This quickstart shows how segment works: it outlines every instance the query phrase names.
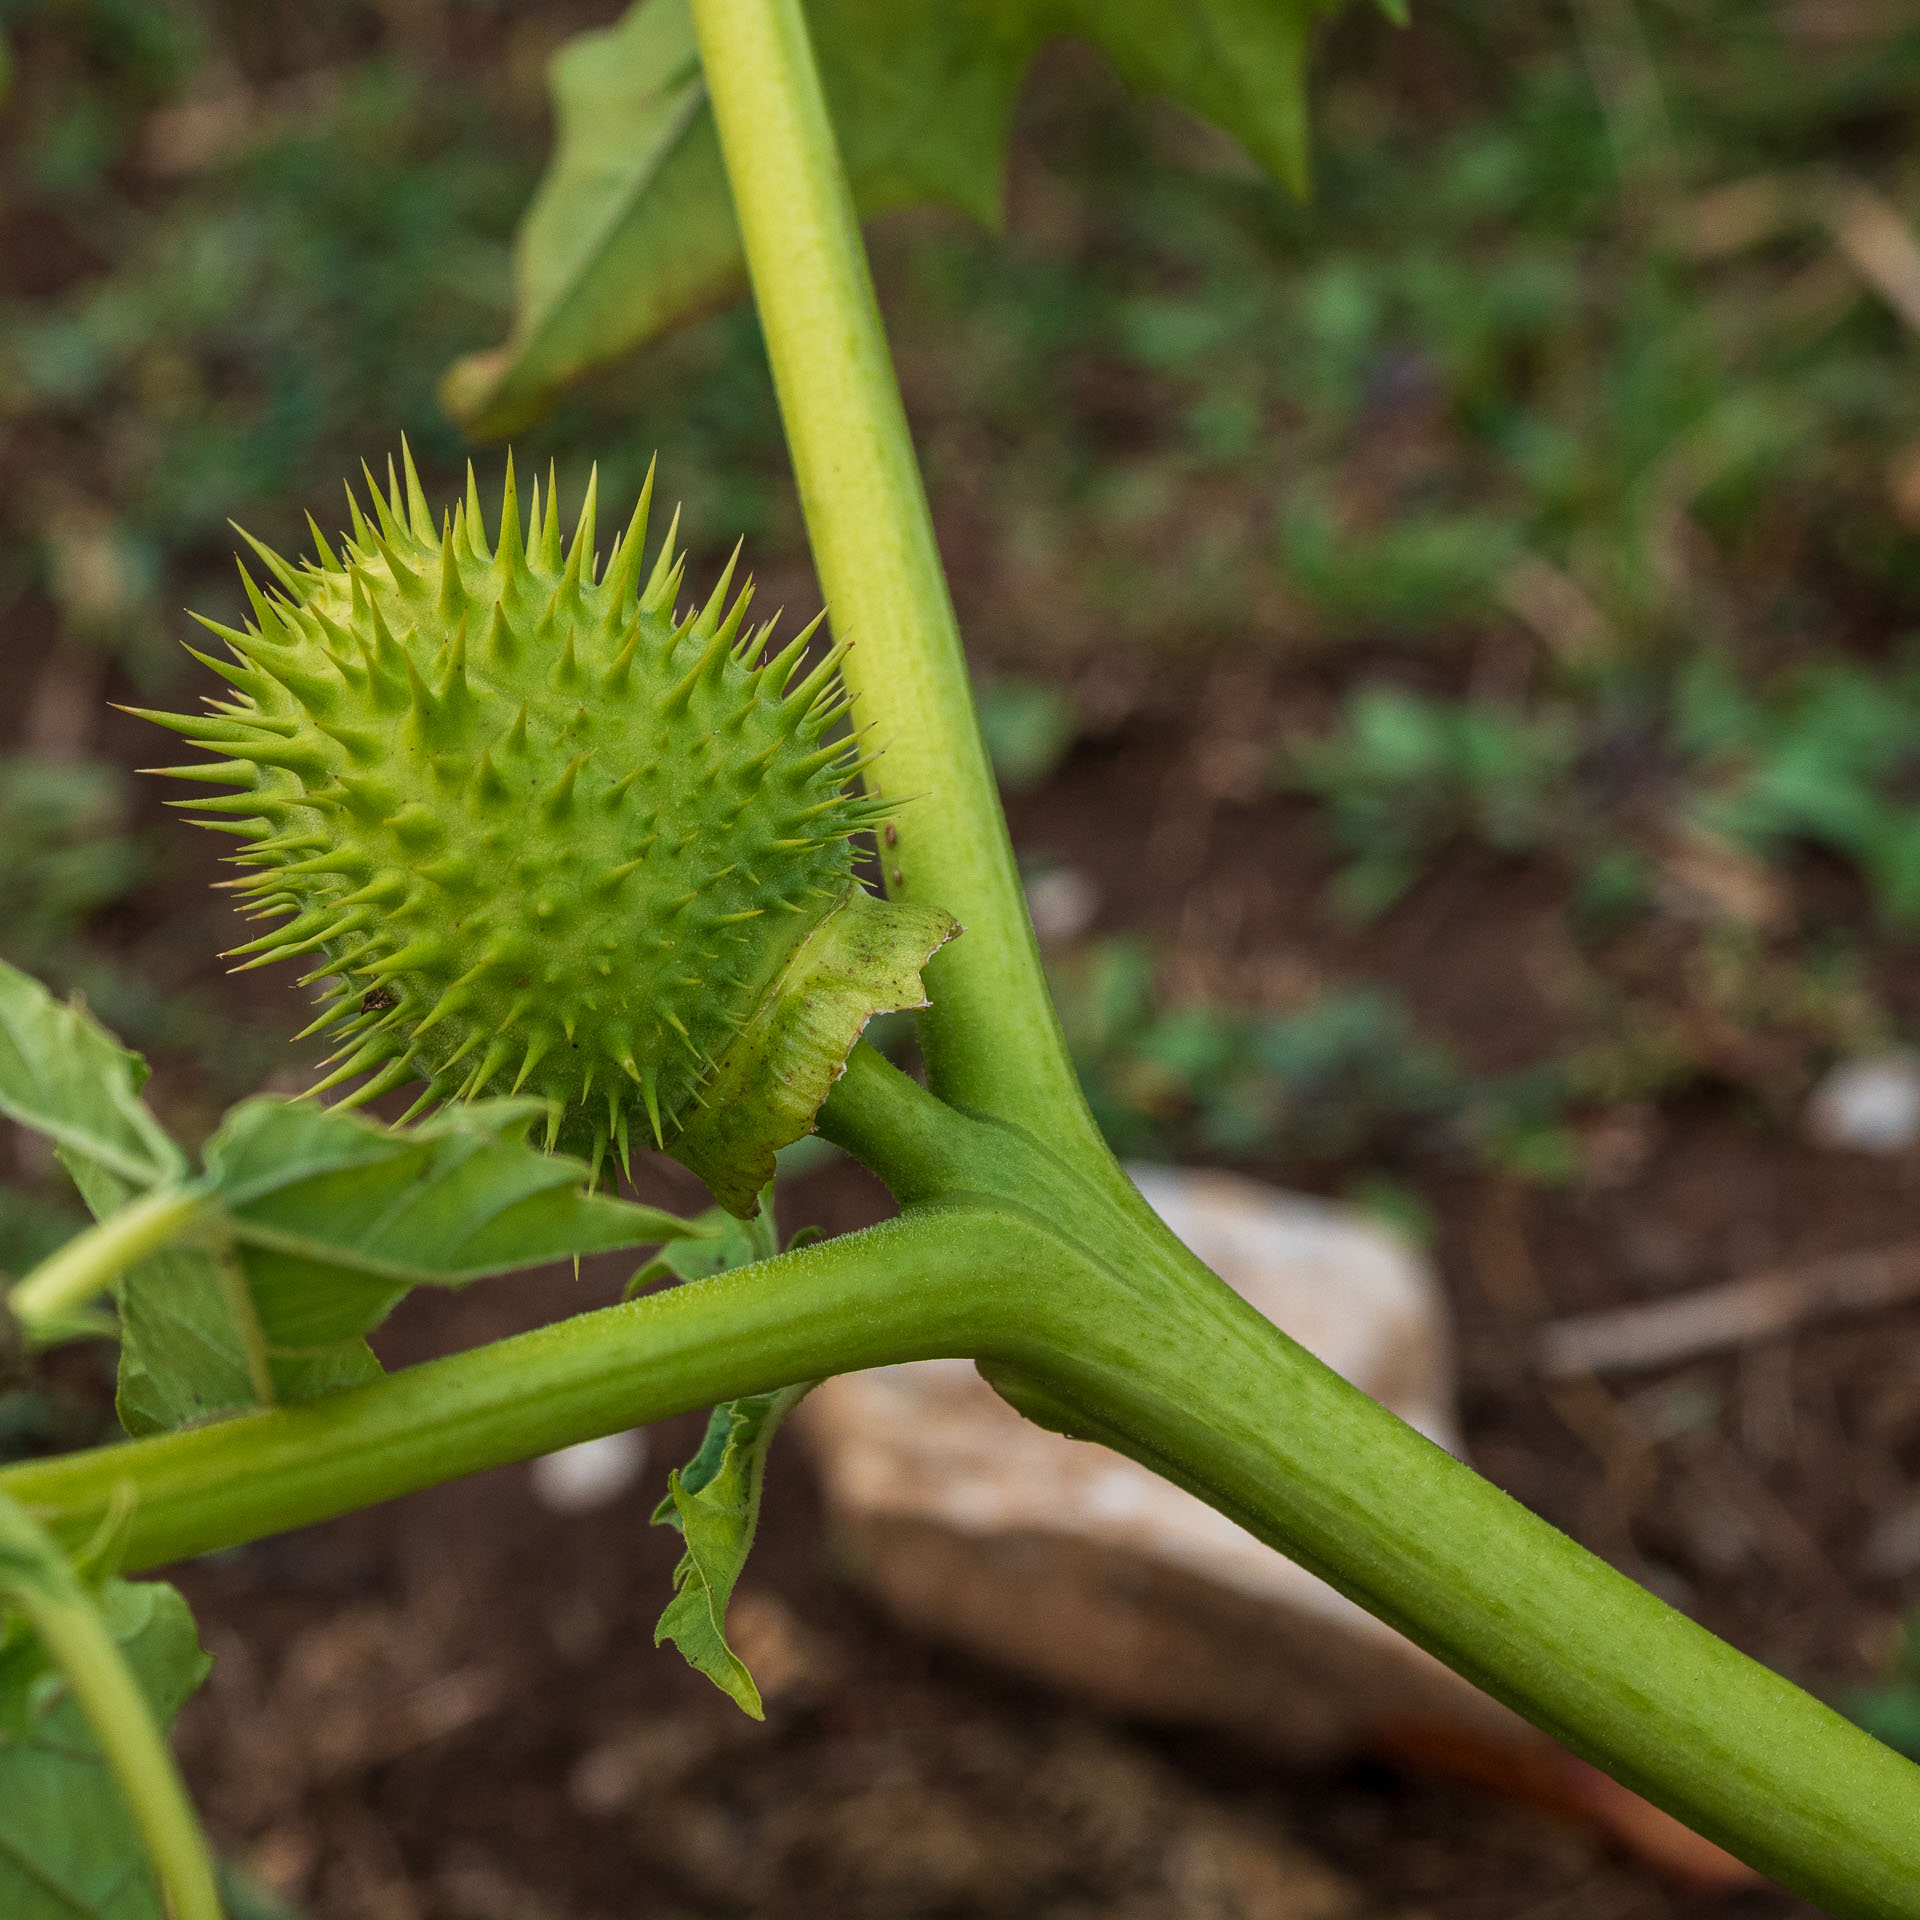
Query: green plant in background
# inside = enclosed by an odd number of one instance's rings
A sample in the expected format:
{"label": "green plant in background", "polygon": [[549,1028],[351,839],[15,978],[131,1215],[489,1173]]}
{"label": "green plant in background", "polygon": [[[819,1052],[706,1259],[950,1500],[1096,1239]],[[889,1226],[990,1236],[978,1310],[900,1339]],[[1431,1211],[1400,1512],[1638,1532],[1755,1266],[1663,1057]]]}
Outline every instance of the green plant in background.
{"label": "green plant in background", "polygon": [[1038,785],[1056,768],[1073,742],[1077,719],[1072,696],[1058,685],[1019,676],[994,676],[977,687],[976,704],[981,731],[998,782],[1005,790],[1018,791]]}
{"label": "green plant in background", "polygon": [[1458,1123],[1472,1091],[1458,1067],[1413,1032],[1405,1007],[1378,990],[1354,989],[1331,993],[1293,1014],[1263,1015],[1227,1008],[1161,1005],[1154,991],[1155,957],[1137,940],[1102,941],[1053,970],[1052,982],[1063,1029],[1091,1110],[1114,1151],[1131,1156],[1190,1153],[1236,1156],[1275,1150],[1309,1164],[1337,1162]]}
{"label": "green plant in background", "polygon": [[1345,528],[1329,504],[1305,488],[1288,506],[1281,523],[1278,556],[1290,584],[1336,633],[1427,633],[1476,617],[1483,619],[1498,606],[1501,584],[1517,557],[1514,527],[1502,514],[1474,511],[1413,513],[1376,532],[1361,534]]}
{"label": "green plant in background", "polygon": [[1719,659],[1702,658],[1679,688],[1675,716],[1676,743],[1694,764],[1694,805],[1708,826],[1767,852],[1799,845],[1817,846],[1857,868],[1884,923],[1904,933],[1920,924],[1920,801],[1914,785],[1920,770],[1920,665],[1909,658],[1889,672],[1871,672],[1843,662],[1810,665],[1764,695],[1742,687]]}
{"label": "green plant in background", "polygon": [[1287,782],[1320,798],[1333,839],[1353,858],[1333,885],[1339,906],[1359,919],[1371,917],[1397,900],[1433,855],[1458,838],[1508,856],[1533,852],[1555,832],[1560,796],[1571,770],[1572,730],[1568,715],[1525,716],[1490,706],[1437,700],[1387,687],[1362,687],[1348,699],[1341,727],[1329,736],[1296,741],[1286,752],[1282,773]]}
{"label": "green plant in background", "polygon": [[1166,1004],[1156,989],[1156,958],[1147,944],[1123,938],[1095,942],[1050,969],[1050,985],[1087,1103],[1109,1145],[1122,1156],[1248,1158],[1277,1155],[1305,1169],[1386,1163],[1437,1150],[1529,1179],[1560,1183],[1576,1172],[1577,1151],[1566,1124],[1568,1109],[1594,1090],[1578,1062],[1551,1061],[1504,1075],[1476,1077],[1420,1033],[1404,1001],[1382,988],[1332,989],[1290,1013],[1265,1013],[1237,1006]]}
{"label": "green plant in background", "polygon": [[0,912],[14,950],[41,963],[97,910],[123,897],[147,869],[146,851],[127,830],[128,796],[120,770],[90,761],[16,758],[0,762]]}
{"label": "green plant in background", "polygon": [[[6,1469],[0,1488],[67,1550],[108,1522],[120,1566],[137,1570],[676,1411],[721,1403],[712,1445],[674,1487],[689,1554],[664,1628],[711,1671],[724,1667],[724,1598],[750,1533],[762,1442],[784,1394],[826,1373],[931,1355],[966,1355],[1016,1408],[1050,1428],[1109,1444],[1194,1490],[1628,1783],[1839,1915],[1920,1913],[1920,1773],[1568,1541],[1316,1363],[1196,1263],[1149,1212],[1099,1139],[1044,992],[808,28],[821,35],[827,74],[859,70],[847,12],[774,0],[644,0],[617,44],[640,50],[655,156],[623,181],[648,247],[578,252],[579,285],[641,317],[621,346],[664,322],[648,246],[671,253],[687,201],[662,128],[711,126],[729,185],[820,574],[840,637],[854,719],[875,734],[864,795],[887,806],[880,855],[891,905],[966,928],[927,963],[923,1088],[836,1026],[842,1064],[817,1128],[873,1168],[902,1204],[897,1221],[703,1277],[473,1352],[379,1378],[363,1336],[402,1292],[560,1255],[681,1235],[682,1222],[585,1191],[587,1164],[544,1157],[523,1138],[545,1103],[490,1099],[393,1130],[332,1109],[250,1100],[231,1112],[196,1168],[139,1103],[139,1063],[17,973],[0,976],[0,1092],[9,1116],[55,1139],[100,1219],[12,1290],[13,1315],[35,1339],[84,1327],[110,1289],[122,1321],[122,1406],[146,1439]],[[359,1009],[417,1042],[451,991],[444,969],[474,885],[467,871],[428,872],[486,758],[446,718],[512,688],[531,699],[583,670],[574,627],[611,624],[554,587],[551,626],[490,679],[434,616],[476,593],[464,560],[408,593],[406,544],[448,537],[397,488],[379,529],[355,526],[352,565],[285,570],[232,640],[239,691],[195,737],[245,746],[223,776],[243,839],[257,819],[283,830],[263,845],[317,946],[351,936],[349,896],[294,869],[362,885],[367,861],[424,914]],[[1134,78],[1262,133],[1269,160],[1298,152],[1298,62],[1313,8],[1207,0],[1179,10],[1008,5],[938,13],[937,62],[884,69],[921,100],[911,124],[999,138],[1018,63],[1056,23],[1091,31]],[[742,699],[751,658],[715,603],[672,643],[658,634],[663,819],[712,834],[715,787],[738,772],[782,685]],[[552,742],[494,813],[526,869],[557,861],[566,823],[542,819],[588,783]],[[531,992],[545,895],[504,864],[486,898],[528,942]],[[731,1042],[699,1091],[758,1119],[778,1104],[780,1074],[727,1076]],[[606,931],[653,934],[610,902],[599,926],[554,902],[563,974]],[[468,554],[476,571],[522,542],[549,578],[563,566],[551,515]],[[832,976],[772,997],[788,1031],[837,1006]],[[681,725],[689,677],[729,696],[709,738]],[[130,1788],[136,1824],[159,1833],[166,1790],[151,1770]],[[729,986],[752,1068],[779,1052]],[[603,575],[589,536],[574,549],[577,600]],[[502,1071],[532,1013],[499,1007]],[[451,1067],[434,1043],[411,1062],[452,1092]],[[170,1852],[148,1842],[162,1879],[183,1886]],[[334,974],[372,957],[335,947]]]}

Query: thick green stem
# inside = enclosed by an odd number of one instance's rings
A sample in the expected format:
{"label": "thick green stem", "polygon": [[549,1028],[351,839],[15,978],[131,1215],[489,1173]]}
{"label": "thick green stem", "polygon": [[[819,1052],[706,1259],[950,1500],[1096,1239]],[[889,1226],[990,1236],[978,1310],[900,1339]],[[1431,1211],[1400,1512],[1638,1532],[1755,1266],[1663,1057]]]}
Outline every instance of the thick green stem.
{"label": "thick green stem", "polygon": [[[859,1059],[821,1124],[908,1194],[998,1186],[1007,1219],[1045,1228],[1061,1245],[1063,1268],[1032,1298],[1012,1350],[974,1346],[991,1377],[1035,1417],[1110,1441],[1206,1496],[1634,1786],[1838,1912],[1920,1914],[1920,1773],[1772,1675],[1710,1638],[1371,1405],[1254,1315],[1143,1219],[1093,1141],[1049,1013],[989,776],[967,706],[958,641],[860,239],[797,0],[690,0],[810,532],[838,629],[862,640],[848,677],[889,752],[888,787],[927,796],[901,818],[897,884],[947,907],[975,930],[943,956],[928,1034],[930,1079],[955,1104],[1004,1123],[969,1164],[956,1164],[932,1119],[873,1063]],[[1008,1121],[1032,1130],[1009,1161]]]}
{"label": "thick green stem", "polygon": [[973,1110],[998,1112],[1094,1142],[1045,988],[990,766],[979,736],[956,622],[864,252],[798,0],[692,0],[692,9],[814,557],[837,636],[855,642],[843,671],[884,758],[871,778],[901,802],[896,843],[884,849],[889,890],[951,911],[967,932],[937,957],[926,974],[934,1007],[921,1021],[931,1080],[940,1093]]}
{"label": "thick green stem", "polygon": [[1920,1770],[1775,1673],[1742,1655],[1552,1528],[1339,1379],[1180,1253],[1128,1242],[1126,1264],[1103,1266],[1095,1286],[1040,1312],[1021,1356],[982,1364],[1008,1399],[1042,1423],[1116,1447],[1208,1500],[1622,1782],[1834,1915],[1920,1916]]}
{"label": "thick green stem", "polygon": [[52,1541],[12,1502],[0,1497],[0,1591],[26,1615],[73,1694],[122,1792],[174,1920],[222,1920],[214,1870],[199,1823],[166,1743],[138,1683],[90,1596]]}
{"label": "thick green stem", "polygon": [[9,1291],[5,1302],[30,1344],[45,1344],[62,1337],[84,1310],[133,1265],[193,1230],[214,1205],[206,1196],[189,1188],[164,1187],[131,1203],[68,1241]]}
{"label": "thick green stem", "polygon": [[1920,1920],[1920,1770],[1682,1617],[1539,1520],[1331,1373],[1237,1298],[1161,1230],[1017,1127],[956,1116],[877,1059],[861,1056],[824,1116],[836,1136],[946,1199],[912,1206],[899,1222],[402,1373],[375,1385],[158,1439],[8,1468],[0,1483],[66,1542],[82,1540],[109,1511],[117,1483],[135,1490],[128,1560],[142,1566],[240,1541],[638,1422],[825,1373],[936,1355],[970,1355],[1013,1402],[1044,1423],[1113,1445],[1188,1487],[1376,1612],[1577,1751],[1834,1914]]}
{"label": "thick green stem", "polygon": [[307,1403],[265,1410],[116,1448],[27,1462],[0,1471],[0,1485],[71,1547],[105,1519],[121,1482],[137,1496],[127,1523],[124,1565],[141,1569],[301,1526],[437,1483],[744,1394],[900,1359],[966,1351],[969,1330],[1011,1296],[1019,1256],[981,1215],[929,1213],[540,1329]]}
{"label": "thick green stem", "polygon": [[977,1193],[1062,1247],[998,1348],[975,1346],[983,1371],[1019,1409],[1043,1424],[1116,1447],[1224,1511],[1635,1790],[1836,1914],[1920,1915],[1920,1770],[1766,1668],[1749,1660],[1559,1533],[1347,1384],[1221,1285],[1138,1204],[1004,1123],[958,1120],[898,1071],[863,1047],[821,1115],[821,1128],[904,1193]]}

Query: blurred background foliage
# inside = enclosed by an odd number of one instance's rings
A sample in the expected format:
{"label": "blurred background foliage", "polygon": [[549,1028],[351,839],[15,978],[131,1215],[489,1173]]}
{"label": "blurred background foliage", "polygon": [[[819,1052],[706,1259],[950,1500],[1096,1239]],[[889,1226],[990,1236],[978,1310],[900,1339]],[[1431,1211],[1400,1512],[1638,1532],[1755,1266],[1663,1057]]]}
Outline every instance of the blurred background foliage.
{"label": "blurred background foliage", "polygon": [[[1319,837],[1311,909],[1338,933],[1392,916],[1439,870],[1533,874],[1565,933],[1553,1029],[1526,1060],[1491,1070],[1364,966],[1272,992],[1195,992],[1114,897],[1051,931],[1064,1012],[1101,1118],[1124,1151],[1252,1160],[1296,1175],[1364,1180],[1425,1152],[1477,1156],[1536,1179],[1578,1178],[1582,1115],[1713,1081],[1779,1115],[1829,1059],[1901,1033],[1920,1013],[1900,979],[1920,918],[1920,248],[1920,20],[1877,1],[1589,0],[1525,12],[1462,0],[1398,30],[1354,7],[1321,49],[1316,199],[1289,202],[1229,142],[1166,108],[1133,105],[1092,56],[1049,55],[1024,100],[1005,235],[930,213],[882,222],[875,257],[1008,791],[1044,798],[1057,768],[1134,738],[1223,668],[1263,675],[1208,804],[1306,810]],[[441,487],[467,455],[432,402],[447,362],[503,334],[511,233],[546,153],[545,61],[610,5],[411,0],[301,8],[275,0],[6,0],[7,97],[0,123],[0,604],[7,746],[0,764],[0,952],[78,991],[162,1063],[191,1118],[288,1067],[284,1003],[222,983],[209,958],[228,928],[200,863],[126,771],[150,747],[107,699],[177,698],[194,683],[180,607],[236,614],[229,516],[282,547],[339,518],[338,479],[406,433]],[[745,534],[770,603],[813,595],[754,321],[731,310],[577,394],[520,448],[577,500],[591,459],[619,494],[654,450],[708,560]],[[0,1268],[24,1263],[59,1203],[27,1167],[0,1217]]]}

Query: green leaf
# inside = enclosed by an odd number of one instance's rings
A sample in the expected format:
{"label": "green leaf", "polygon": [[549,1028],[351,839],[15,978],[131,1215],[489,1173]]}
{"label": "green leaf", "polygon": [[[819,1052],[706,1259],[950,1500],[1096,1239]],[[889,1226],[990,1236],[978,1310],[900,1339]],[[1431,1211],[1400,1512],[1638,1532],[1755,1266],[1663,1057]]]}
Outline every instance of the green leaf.
{"label": "green leaf", "polygon": [[[655,1645],[672,1640],[688,1661],[758,1720],[765,1712],[753,1677],[725,1640],[726,1610],[756,1531],[767,1453],[778,1425],[814,1383],[722,1403],[713,1409],[700,1447],[686,1466],[669,1476],[669,1493],[652,1514],[652,1524],[673,1526],[683,1534],[687,1549],[674,1573],[675,1595],[656,1626]],[[711,1209],[695,1221],[707,1236],[670,1245],[629,1283],[629,1293],[667,1273],[686,1283],[773,1257],[779,1250],[770,1182],[753,1217],[742,1221],[723,1207]]]}
{"label": "green leaf", "polygon": [[0,1114],[53,1139],[65,1157],[82,1157],[136,1187],[147,1188],[186,1170],[184,1157],[138,1097],[148,1073],[142,1058],[120,1047],[81,1007],[62,1003],[34,978],[0,961]]}
{"label": "green leaf", "polygon": [[[164,1920],[163,1906],[137,1829],[84,1715],[24,1621],[14,1617],[0,1638],[0,1912],[9,1920]],[[158,1724],[166,1727],[209,1670],[189,1609],[177,1590],[163,1583],[111,1580],[98,1596],[107,1627],[127,1660]]]}
{"label": "green leaf", "polygon": [[771,1184],[760,1193],[758,1208],[750,1218],[742,1219],[723,1207],[708,1208],[691,1222],[696,1234],[665,1245],[654,1259],[637,1271],[628,1282],[623,1297],[630,1298],[668,1276],[681,1283],[704,1278],[773,1257],[779,1250],[772,1200]]}
{"label": "green leaf", "polygon": [[[549,71],[558,133],[554,157],[521,230],[514,261],[515,314],[509,341],[450,368],[441,395],[450,414],[475,436],[503,436],[541,416],[570,381],[619,357],[745,284],[740,242],[685,0],[641,0],[613,27],[580,36],[561,50]],[[1303,191],[1308,177],[1304,70],[1313,23],[1338,0],[920,0],[806,0],[820,74],[857,204],[865,217],[916,201],[944,202],[989,225],[998,224],[1010,117],[1028,64],[1049,39],[1074,34],[1101,46],[1137,93],[1165,95],[1224,128],[1281,181]]]}
{"label": "green leaf", "polygon": [[585,1191],[590,1171],[583,1162],[533,1148],[524,1136],[549,1111],[542,1100],[500,1099],[455,1105],[416,1127],[392,1130],[338,1109],[262,1098],[235,1107],[205,1152],[208,1173],[257,1286],[271,1274],[287,1285],[306,1267],[363,1275],[402,1288],[417,1284],[454,1284],[547,1261],[675,1238],[689,1230],[678,1216]]}
{"label": "green leaf", "polygon": [[657,1242],[691,1231],[678,1217],[584,1191],[588,1170],[582,1162],[538,1151],[523,1136],[547,1109],[538,1101],[494,1100],[453,1108],[414,1129],[389,1129],[338,1109],[260,1098],[233,1108],[206,1150],[206,1184],[224,1211],[225,1247],[172,1250],[136,1267],[121,1283],[120,1416],[131,1434],[145,1434],[256,1405],[299,1401],[378,1377],[381,1368],[364,1339],[415,1284],[454,1285],[551,1260]]}
{"label": "green leaf", "polygon": [[523,221],[514,250],[515,307],[512,336],[504,347],[462,359],[449,370],[441,394],[448,413],[479,431],[504,433],[541,415],[564,384],[625,350],[618,342],[644,339],[744,283],[741,247],[685,0],[653,0],[633,7],[614,27],[582,34],[561,47],[548,71],[556,122],[555,157]]}
{"label": "green leaf", "polygon": [[[122,1426],[136,1439],[264,1404],[294,1402],[380,1377],[380,1365],[363,1340],[346,1341],[313,1353],[271,1352],[252,1306],[244,1270],[232,1245],[180,1244],[150,1257],[123,1274],[115,1289],[120,1336],[116,1407]],[[96,1166],[62,1155],[95,1217],[105,1219],[132,1198],[132,1189]]]}
{"label": "green leaf", "polygon": [[653,1515],[653,1523],[678,1527],[687,1545],[674,1576],[676,1592],[656,1627],[655,1644],[672,1641],[687,1660],[756,1720],[765,1716],[755,1680],[724,1638],[727,1607],[756,1532],[768,1449],[779,1424],[812,1386],[804,1384],[734,1400],[714,1408],[701,1447],[687,1467],[669,1474],[669,1494]]}
{"label": "green leaf", "polygon": [[933,953],[960,930],[951,916],[937,909],[876,898],[854,883],[845,899],[809,933],[760,1007],[723,1051],[691,1117],[666,1143],[666,1151],[702,1177],[723,1206],[742,1216],[753,1213],[759,1193],[774,1176],[776,1151],[810,1132],[817,1113],[868,1021],[876,1013],[910,1010],[927,1005],[920,972]]}
{"label": "green leaf", "polygon": [[1168,97],[1233,135],[1268,172],[1296,193],[1305,195],[1310,183],[1310,142],[1305,82],[1312,32],[1319,19],[1337,10],[1339,0],[1117,0],[1071,0],[1060,10],[1072,21],[1068,29],[1100,45],[1135,93]]}

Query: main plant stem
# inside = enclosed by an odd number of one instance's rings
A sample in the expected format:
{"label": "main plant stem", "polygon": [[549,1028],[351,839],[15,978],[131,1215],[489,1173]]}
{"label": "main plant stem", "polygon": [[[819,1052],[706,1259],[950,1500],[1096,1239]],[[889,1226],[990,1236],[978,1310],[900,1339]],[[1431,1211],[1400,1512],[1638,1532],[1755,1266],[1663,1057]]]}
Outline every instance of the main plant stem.
{"label": "main plant stem", "polygon": [[926,970],[932,1007],[920,1024],[932,1085],[964,1108],[998,1112],[1096,1144],[1048,998],[992,774],[975,718],[960,638],[851,197],[842,172],[799,6],[788,0],[692,0],[692,9],[815,563],[837,637],[854,642],[843,671],[882,758],[869,780],[902,805],[882,858],[889,891],[951,911],[965,930]]}
{"label": "main plant stem", "polygon": [[[868,649],[849,672],[859,710],[891,757],[889,787],[926,796],[902,817],[894,883],[954,912],[973,930],[942,957],[927,1036],[931,1084],[956,1105],[1026,1129],[998,1196],[1064,1241],[1063,1273],[1033,1296],[1010,1351],[973,1348],[1002,1392],[1038,1420],[1119,1446],[1233,1515],[1631,1785],[1837,1912],[1920,1915],[1920,1772],[1681,1618],[1368,1403],[1238,1301],[1150,1220],[1092,1133],[1046,997],[996,798],[966,697],[964,664],[859,233],[799,0],[690,0],[810,536],[838,628]],[[853,1114],[841,1134],[907,1198],[980,1173],[946,1166],[924,1128],[902,1154],[872,1114]],[[874,1068],[856,1063],[840,1105],[905,1106]]]}
{"label": "main plant stem", "polygon": [[1231,1292],[1135,1204],[1125,1208],[1101,1175],[1004,1122],[958,1119],[865,1047],[857,1049],[821,1126],[908,1199],[965,1192],[1001,1209],[1009,1227],[1056,1251],[1020,1269],[1039,1283],[975,1331],[981,1372],[1018,1408],[1045,1426],[1110,1445],[1205,1499],[1621,1781],[1836,1915],[1920,1916],[1920,1770],[1776,1674],[1742,1655],[1582,1548],[1360,1393]]}

